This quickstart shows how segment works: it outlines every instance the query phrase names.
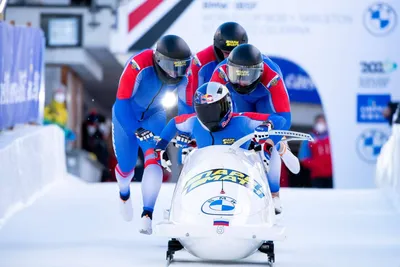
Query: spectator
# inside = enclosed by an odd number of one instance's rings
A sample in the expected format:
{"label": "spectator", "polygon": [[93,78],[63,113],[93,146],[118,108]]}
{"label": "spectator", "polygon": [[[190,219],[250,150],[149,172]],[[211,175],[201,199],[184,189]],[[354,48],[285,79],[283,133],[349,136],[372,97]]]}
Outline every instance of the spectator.
{"label": "spectator", "polygon": [[391,125],[392,125],[395,112],[396,112],[396,110],[400,105],[400,103],[398,102],[389,102],[387,107],[385,108],[383,112],[383,116],[388,120],[390,126]]}
{"label": "spectator", "polygon": [[65,93],[62,89],[58,89],[54,92],[53,99],[50,104],[45,107],[44,114],[45,123],[50,124],[56,124],[63,128],[66,127],[68,119],[68,112],[65,105],[65,99],[66,101]]}
{"label": "spectator", "polygon": [[92,110],[90,114],[87,116],[87,120],[83,123],[82,140],[82,148],[87,151],[94,154],[97,161],[101,163],[103,166],[102,181],[106,181],[112,178],[109,169],[109,153],[106,139],[107,140],[110,134],[109,127],[107,125],[105,117],[94,110]]}
{"label": "spectator", "polygon": [[324,115],[317,115],[314,121],[314,129],[311,134],[315,140],[315,142],[304,141],[301,145],[299,153],[299,158],[301,162],[302,167],[306,168],[310,170],[311,182],[312,187],[317,188],[333,188],[332,173],[332,163],[331,154],[330,143],[327,125]]}
{"label": "spectator", "polygon": [[65,93],[63,89],[57,89],[53,95],[53,99],[50,104],[45,107],[44,114],[44,125],[51,124],[55,124],[64,129],[66,142],[70,141],[74,141],[76,139],[75,135],[72,130],[67,127],[68,117],[68,112],[65,103],[66,98]]}

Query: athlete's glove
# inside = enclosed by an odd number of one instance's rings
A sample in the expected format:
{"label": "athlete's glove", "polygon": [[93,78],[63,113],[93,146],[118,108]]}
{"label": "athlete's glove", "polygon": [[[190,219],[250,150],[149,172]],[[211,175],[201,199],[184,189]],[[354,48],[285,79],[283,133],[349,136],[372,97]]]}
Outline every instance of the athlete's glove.
{"label": "athlete's glove", "polygon": [[136,138],[137,138],[141,141],[145,141],[150,140],[154,138],[154,133],[141,127],[137,129],[135,133]]}
{"label": "athlete's glove", "polygon": [[186,160],[190,152],[194,150],[194,149],[198,147],[197,146],[196,140],[192,139],[190,143],[186,146],[188,147],[183,148],[181,153],[182,157],[182,162],[183,164]]}
{"label": "athlete's glove", "polygon": [[183,133],[180,133],[180,134],[176,136],[177,137],[171,140],[171,141],[175,147],[180,148],[184,148],[188,147],[188,146],[192,141],[192,139],[187,135]]}
{"label": "athlete's glove", "polygon": [[172,165],[172,164],[169,158],[168,154],[166,150],[156,149],[155,150],[156,156],[158,161],[160,162],[161,166],[169,172],[171,172],[170,166]]}
{"label": "athlete's glove", "polygon": [[262,123],[262,124],[255,128],[254,133],[253,141],[259,144],[263,144],[269,137],[269,130],[270,132],[273,128],[273,125],[271,121],[269,121]]}

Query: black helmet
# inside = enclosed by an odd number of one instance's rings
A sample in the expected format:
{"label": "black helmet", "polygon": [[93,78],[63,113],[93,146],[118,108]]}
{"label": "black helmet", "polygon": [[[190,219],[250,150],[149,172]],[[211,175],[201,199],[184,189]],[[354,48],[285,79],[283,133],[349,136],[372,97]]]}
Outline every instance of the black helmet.
{"label": "black helmet", "polygon": [[227,60],[227,72],[229,81],[232,85],[235,91],[241,94],[248,94],[255,90],[256,87],[261,78],[263,71],[263,58],[261,52],[254,46],[250,44],[243,44],[233,49],[229,56]]}
{"label": "black helmet", "polygon": [[233,108],[231,97],[228,89],[226,86],[216,82],[210,82],[204,84],[197,89],[194,98],[194,106],[196,113],[198,119],[205,129],[211,132],[215,132],[220,130],[224,128],[229,122],[232,116],[232,112]]}
{"label": "black helmet", "polygon": [[165,35],[157,42],[156,47],[154,54],[155,67],[158,77],[166,83],[178,83],[186,73],[191,61],[191,52],[189,47],[185,41],[182,38],[175,35]]}
{"label": "black helmet", "polygon": [[245,30],[242,26],[235,22],[227,22],[219,26],[215,33],[214,38],[214,51],[218,61],[220,62],[225,59],[225,58],[237,45],[248,43],[248,39],[247,34]]}

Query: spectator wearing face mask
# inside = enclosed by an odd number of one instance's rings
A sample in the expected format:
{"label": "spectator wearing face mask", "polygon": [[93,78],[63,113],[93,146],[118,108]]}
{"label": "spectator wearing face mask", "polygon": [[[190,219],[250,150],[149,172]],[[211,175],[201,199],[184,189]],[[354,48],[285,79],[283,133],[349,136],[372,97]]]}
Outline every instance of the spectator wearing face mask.
{"label": "spectator wearing face mask", "polygon": [[96,149],[99,145],[101,146],[104,141],[104,137],[102,131],[101,132],[100,125],[102,124],[103,116],[97,113],[97,111],[93,109],[87,116],[86,119],[83,124],[82,139],[82,148],[87,151],[90,152],[95,153]]}
{"label": "spectator wearing face mask", "polygon": [[96,160],[103,165],[102,177],[102,181],[109,181],[112,177],[109,168],[109,155],[110,157],[109,149],[107,141],[109,139],[111,127],[110,122],[107,122],[106,118],[93,109],[88,115],[82,126],[83,126],[82,137],[82,148],[87,151],[91,153],[90,155]]}
{"label": "spectator wearing face mask", "polygon": [[332,175],[333,177],[330,143],[327,124],[324,115],[319,115],[315,117],[313,131],[311,134],[315,140],[314,142],[304,141],[301,145],[298,156],[300,160],[303,167],[310,170],[311,181],[312,187],[317,188],[333,188]]}

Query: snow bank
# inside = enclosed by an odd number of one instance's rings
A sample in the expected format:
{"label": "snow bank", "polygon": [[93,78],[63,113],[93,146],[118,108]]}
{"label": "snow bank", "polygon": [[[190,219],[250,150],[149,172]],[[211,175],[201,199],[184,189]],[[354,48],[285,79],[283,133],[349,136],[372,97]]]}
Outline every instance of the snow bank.
{"label": "snow bank", "polygon": [[376,182],[377,186],[383,189],[388,196],[392,199],[394,204],[400,212],[400,124],[393,124],[392,132],[391,136],[387,142],[383,147],[377,161],[376,178]]}
{"label": "snow bank", "polygon": [[59,127],[51,125],[49,126],[29,126],[16,127],[13,131],[0,132],[0,227],[12,214],[31,203],[36,198],[49,188],[55,182],[66,177],[64,133]]}

